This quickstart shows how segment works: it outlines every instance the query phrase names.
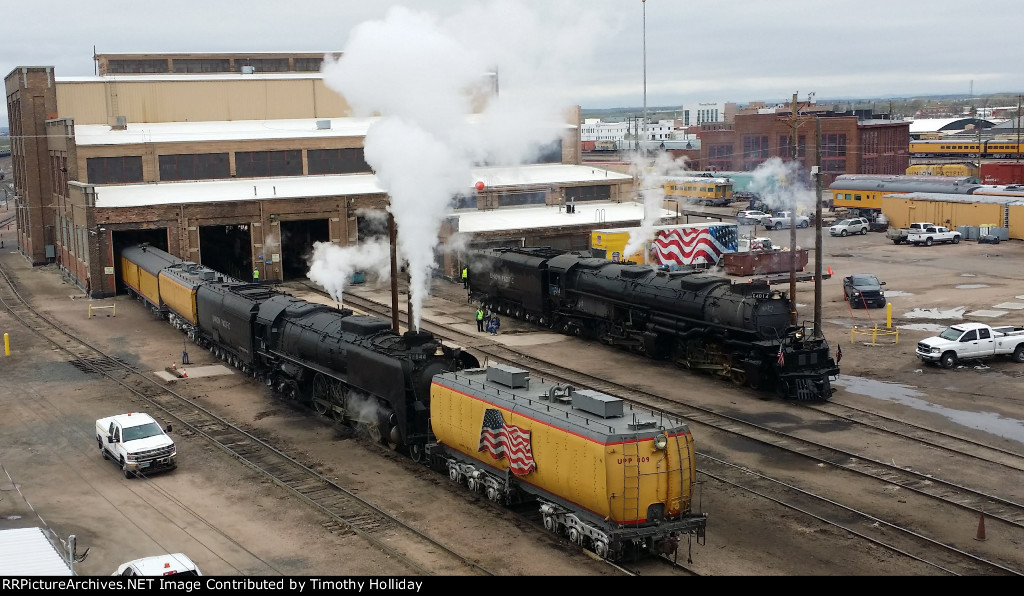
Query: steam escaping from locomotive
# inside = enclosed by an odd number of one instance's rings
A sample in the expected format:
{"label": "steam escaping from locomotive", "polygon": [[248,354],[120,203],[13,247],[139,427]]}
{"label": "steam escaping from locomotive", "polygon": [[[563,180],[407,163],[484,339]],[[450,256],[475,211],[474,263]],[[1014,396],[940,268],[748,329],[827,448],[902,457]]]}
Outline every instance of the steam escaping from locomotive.
{"label": "steam escaping from locomotive", "polygon": [[640,191],[644,207],[643,217],[638,228],[630,234],[629,240],[623,251],[623,256],[635,254],[645,249],[649,242],[653,240],[655,233],[654,229],[661,221],[665,196],[664,187],[664,180],[666,176],[686,175],[686,157],[675,159],[668,152],[660,152],[656,157],[652,166],[646,167],[647,159],[635,154],[630,168],[639,176]]}
{"label": "steam escaping from locomotive", "polygon": [[[455,197],[473,192],[474,166],[520,164],[558,140],[567,126],[561,109],[568,104],[558,96],[558,75],[565,72],[565,59],[593,45],[603,29],[567,9],[554,9],[542,19],[513,1],[475,5],[446,20],[401,7],[392,8],[383,20],[366,22],[355,27],[340,59],[325,58],[323,72],[326,85],[344,96],[356,115],[380,117],[368,129],[364,143],[364,156],[391,200],[388,208],[396,222],[398,251],[406,262],[414,328],[419,328],[422,304],[428,294],[440,229]],[[513,82],[498,97],[497,64],[504,80]],[[327,259],[332,253],[322,252],[318,257]],[[333,270],[330,264],[317,269]]]}
{"label": "steam escaping from locomotive", "polygon": [[381,282],[390,280],[390,247],[386,240],[375,240],[351,246],[342,247],[328,242],[315,242],[310,260],[310,268],[307,275],[310,280],[322,286],[334,300],[340,304],[344,304],[343,296],[345,288],[350,284],[355,273],[366,271],[373,271]]}
{"label": "steam escaping from locomotive", "polygon": [[809,188],[806,182],[806,172],[798,161],[783,161],[778,157],[771,157],[756,168],[753,173],[753,179],[750,190],[759,194],[772,211],[783,210],[793,210],[799,212],[803,209],[812,207],[816,205],[816,196],[813,190]]}

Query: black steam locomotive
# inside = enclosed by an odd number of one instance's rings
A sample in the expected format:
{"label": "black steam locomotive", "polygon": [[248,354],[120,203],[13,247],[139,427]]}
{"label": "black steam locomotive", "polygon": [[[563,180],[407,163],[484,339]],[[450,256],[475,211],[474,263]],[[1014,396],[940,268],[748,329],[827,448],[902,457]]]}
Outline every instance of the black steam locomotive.
{"label": "black steam locomotive", "polygon": [[141,298],[202,347],[207,347],[217,356],[287,396],[310,404],[321,414],[347,424],[362,426],[373,439],[394,449],[405,448],[414,460],[421,461],[428,434],[430,386],[435,374],[479,367],[479,361],[469,353],[442,344],[432,334],[420,331],[394,332],[389,322],[326,305],[305,301],[262,285],[230,279],[197,263],[186,262],[160,250],[146,245],[122,249],[121,262],[122,276],[129,292]]}
{"label": "black steam locomotive", "polygon": [[487,249],[470,255],[469,296],[492,310],[566,333],[586,337],[656,359],[669,359],[685,368],[707,371],[759,390],[773,390],[782,398],[810,401],[829,400],[833,391],[829,378],[840,373],[825,340],[791,324],[788,295],[763,284],[733,284],[727,279],[696,271],[665,272],[649,267],[591,257],[587,252],[566,252],[545,247]]}

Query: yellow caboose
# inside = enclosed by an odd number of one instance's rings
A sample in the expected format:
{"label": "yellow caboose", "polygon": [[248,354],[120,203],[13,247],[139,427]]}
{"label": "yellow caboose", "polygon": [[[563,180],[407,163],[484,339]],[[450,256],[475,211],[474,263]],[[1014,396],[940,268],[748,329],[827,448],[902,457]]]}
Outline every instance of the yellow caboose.
{"label": "yellow caboose", "polygon": [[430,420],[434,441],[426,449],[433,463],[447,467],[450,478],[505,504],[524,499],[538,500],[545,527],[613,561],[636,549],[662,554],[674,552],[683,534],[704,538],[706,514],[692,512],[696,470],[693,438],[683,420],[660,413],[635,409],[618,397],[530,379],[529,372],[509,366],[494,365],[484,368],[435,375],[431,388]]}

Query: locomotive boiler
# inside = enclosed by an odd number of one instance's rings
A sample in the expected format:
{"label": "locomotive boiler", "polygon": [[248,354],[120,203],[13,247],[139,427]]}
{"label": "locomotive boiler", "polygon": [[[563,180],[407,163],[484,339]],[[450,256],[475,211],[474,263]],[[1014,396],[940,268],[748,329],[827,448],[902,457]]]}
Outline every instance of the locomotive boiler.
{"label": "locomotive boiler", "polygon": [[594,258],[585,252],[562,252],[545,247],[492,249],[475,252],[470,260],[470,297],[493,310],[567,333],[593,339],[656,359],[669,359],[687,369],[703,370],[759,390],[774,390],[784,398],[802,400],[828,400],[832,393],[830,378],[839,372],[825,339],[806,332],[803,326],[790,325],[789,296],[764,284],[735,284],[725,278],[694,271],[665,272],[649,267]]}

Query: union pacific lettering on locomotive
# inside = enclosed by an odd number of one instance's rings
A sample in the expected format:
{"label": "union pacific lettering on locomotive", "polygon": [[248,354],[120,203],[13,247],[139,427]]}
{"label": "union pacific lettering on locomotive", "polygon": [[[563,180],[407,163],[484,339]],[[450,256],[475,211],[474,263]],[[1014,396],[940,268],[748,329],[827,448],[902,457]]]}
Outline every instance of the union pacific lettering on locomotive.
{"label": "union pacific lettering on locomotive", "polygon": [[268,286],[237,280],[145,244],[122,249],[120,260],[124,288],[202,347],[283,395],[311,406],[315,411],[342,424],[362,427],[373,440],[443,472],[467,489],[501,504],[536,503],[546,528],[612,561],[648,553],[674,555],[683,539],[703,541],[708,516],[693,509],[697,456],[689,429],[680,419],[648,411],[636,411],[617,397],[531,379],[528,372],[496,364],[482,369],[477,358],[422,331],[395,332],[388,321],[298,299]]}
{"label": "union pacific lettering on locomotive", "polygon": [[[782,398],[807,401],[829,400],[832,394],[831,379],[840,372],[825,338],[807,332],[804,325],[792,325],[788,295],[762,283],[733,284],[729,279],[695,271],[666,272],[643,266],[594,258],[587,252],[566,252],[545,247],[488,249],[475,252],[470,261],[474,270],[504,272],[501,276],[470,274],[470,298],[493,310],[565,333],[586,337],[656,359],[669,359],[684,368],[705,371],[758,390],[773,390]],[[507,276],[514,283],[493,282]]]}

